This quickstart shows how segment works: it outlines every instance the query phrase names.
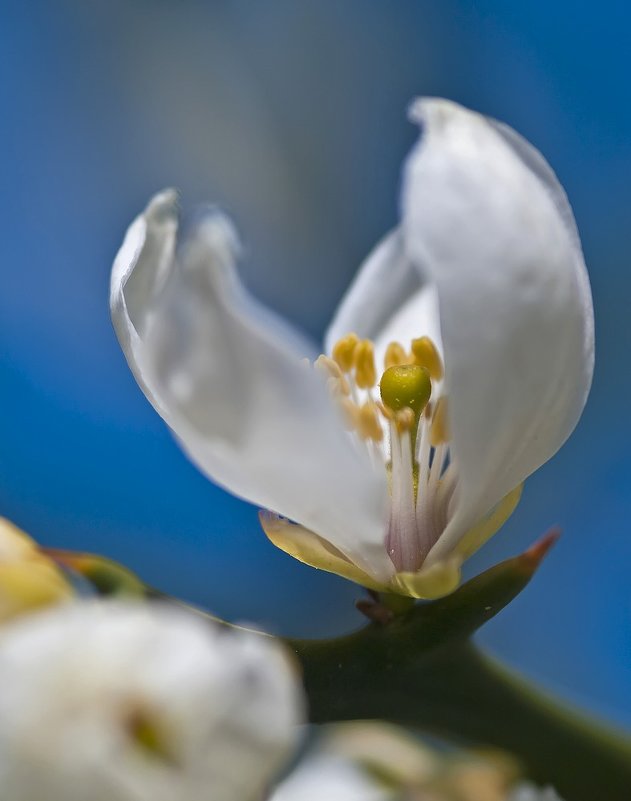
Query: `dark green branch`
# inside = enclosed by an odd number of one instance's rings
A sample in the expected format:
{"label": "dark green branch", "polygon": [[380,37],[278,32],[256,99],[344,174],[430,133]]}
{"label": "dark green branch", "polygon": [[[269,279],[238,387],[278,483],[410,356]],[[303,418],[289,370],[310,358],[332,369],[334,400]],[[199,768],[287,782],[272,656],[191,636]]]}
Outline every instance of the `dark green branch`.
{"label": "dark green branch", "polygon": [[563,708],[513,676],[480,653],[468,641],[453,642],[419,653],[406,624],[383,628],[371,626],[352,636],[327,642],[294,641],[292,645],[303,666],[311,720],[316,723],[357,719],[380,719],[408,726],[464,744],[494,746],[512,753],[519,759],[528,777],[541,785],[552,784],[566,801],[628,801],[631,797],[631,742]]}
{"label": "dark green branch", "polygon": [[[312,722],[320,723],[354,719],[379,719],[409,726],[461,743],[499,747],[517,756],[529,778],[541,785],[552,784],[566,801],[629,801],[631,797],[631,741],[558,705],[478,652],[471,642],[471,636],[527,586],[556,536],[552,532],[524,553],[491,568],[443,599],[417,605],[397,616],[391,605],[379,607],[379,598],[372,603],[373,617],[388,624],[369,626],[353,635],[328,641],[288,640],[302,663]],[[99,556],[58,551],[48,551],[61,565],[88,580],[98,594],[166,599],[117,563]]]}

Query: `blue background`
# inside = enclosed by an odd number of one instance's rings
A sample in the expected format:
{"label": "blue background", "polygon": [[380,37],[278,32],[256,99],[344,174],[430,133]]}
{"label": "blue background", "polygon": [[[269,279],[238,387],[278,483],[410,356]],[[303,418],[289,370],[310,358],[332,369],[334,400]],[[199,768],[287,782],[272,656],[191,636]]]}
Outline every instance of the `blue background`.
{"label": "blue background", "polygon": [[187,462],[131,378],[110,326],[107,303],[109,268],[125,228],[153,192],[169,184],[181,188],[185,209],[207,199],[219,202],[234,215],[249,247],[243,278],[267,302],[318,336],[362,257],[396,219],[400,164],[415,137],[404,110],[416,94],[445,95],[508,122],[538,146],[553,165],[572,199],[590,268],[597,316],[598,358],[593,394],[576,433],[555,459],[529,480],[522,504],[508,526],[472,561],[470,573],[522,549],[554,523],[566,532],[527,591],[485,629],[480,639],[503,659],[593,711],[631,728],[631,538],[628,524],[631,478],[631,325],[629,318],[631,215],[631,6],[625,2],[489,0],[431,0],[421,2],[363,0],[271,1],[116,0],[61,2],[7,0],[0,10],[2,188],[0,254],[0,510],[46,544],[101,552],[126,562],[152,583],[233,619],[251,619],[281,633],[324,635],[348,630],[358,624],[355,586],[303,566],[274,549],[258,529],[255,510],[212,486]]}

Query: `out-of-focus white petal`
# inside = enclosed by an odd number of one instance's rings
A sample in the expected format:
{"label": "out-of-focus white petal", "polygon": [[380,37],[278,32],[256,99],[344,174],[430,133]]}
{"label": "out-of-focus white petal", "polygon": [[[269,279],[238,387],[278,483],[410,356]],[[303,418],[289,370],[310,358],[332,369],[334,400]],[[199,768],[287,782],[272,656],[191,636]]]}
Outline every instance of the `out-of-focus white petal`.
{"label": "out-of-focus white petal", "polygon": [[452,455],[459,469],[458,511],[429,557],[430,561],[447,553],[463,531],[558,450],[575,426],[589,390],[593,367],[593,316],[587,276],[571,212],[561,188],[540,155],[506,127],[499,128],[480,115],[445,100],[427,99],[414,103],[411,116],[422,125],[422,137],[407,163],[403,196],[403,224],[406,254],[437,291],[452,435]]}
{"label": "out-of-focus white petal", "polygon": [[0,638],[0,683],[11,690],[0,695],[0,784],[3,798],[22,801],[252,801],[260,797],[293,746],[296,725],[302,718],[302,699],[296,674],[280,647],[273,640],[256,635],[214,628],[201,619],[178,610],[107,602],[85,602],[30,616],[3,629]]}
{"label": "out-of-focus white petal", "polygon": [[254,301],[240,284],[233,264],[239,246],[232,224],[218,212],[208,212],[175,248],[177,224],[173,195],[165,193],[154,199],[132,226],[115,263],[112,279],[111,309],[119,339],[138,382],[192,459],[208,476],[234,494],[295,520],[322,536],[371,574],[385,578],[393,569],[383,547],[383,534],[387,511],[386,479],[343,431],[338,414],[319,375],[301,361],[306,349],[298,335]]}
{"label": "out-of-focus white petal", "polygon": [[562,801],[561,797],[556,793],[554,789],[550,787],[543,789],[537,789],[534,785],[523,783],[518,786],[511,794],[508,801]]}
{"label": "out-of-focus white petal", "polygon": [[387,801],[394,798],[394,794],[388,791],[373,780],[359,767],[349,760],[329,755],[319,755],[307,759],[278,787],[269,801]]}
{"label": "out-of-focus white petal", "polygon": [[386,236],[368,256],[343,298],[326,333],[325,342],[326,351],[330,353],[336,341],[350,332],[355,332],[360,337],[375,341],[376,362],[380,366],[387,343],[397,341],[407,348],[411,340],[423,335],[431,337],[440,350],[441,346],[436,290],[427,283],[405,253],[402,232],[399,228]]}

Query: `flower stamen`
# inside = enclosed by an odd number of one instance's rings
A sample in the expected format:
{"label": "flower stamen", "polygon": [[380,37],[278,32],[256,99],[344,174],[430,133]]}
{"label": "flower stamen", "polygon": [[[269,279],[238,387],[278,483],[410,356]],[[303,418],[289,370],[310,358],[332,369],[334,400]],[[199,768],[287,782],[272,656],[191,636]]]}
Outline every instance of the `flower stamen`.
{"label": "flower stamen", "polygon": [[442,444],[447,443],[450,438],[450,433],[448,428],[447,409],[447,400],[444,396],[439,398],[436,404],[432,418],[430,430],[430,444],[435,448]]}
{"label": "flower stamen", "polygon": [[415,364],[425,367],[434,381],[440,381],[444,375],[444,369],[441,357],[433,341],[427,335],[413,340],[412,339],[411,348]]}
{"label": "flower stamen", "polygon": [[350,372],[354,364],[354,360],[355,350],[359,342],[359,337],[354,333],[350,333],[336,342],[332,350],[332,358],[344,374]]}
{"label": "flower stamen", "polygon": [[373,401],[368,401],[358,408],[356,420],[356,425],[357,431],[360,437],[365,440],[371,440],[375,442],[380,442],[383,438],[383,429],[379,419],[377,406]]}
{"label": "flower stamen", "polygon": [[354,350],[355,383],[359,389],[370,389],[376,385],[377,378],[374,355],[374,344],[369,340],[365,339],[358,342]]}
{"label": "flower stamen", "polygon": [[[384,353],[384,370],[379,382],[379,399],[374,398],[372,391],[377,382],[373,342],[349,333],[335,344],[332,358],[320,357],[316,363],[326,374],[330,392],[341,408],[346,429],[367,447],[372,461],[386,466],[390,491],[390,516],[384,541],[386,549],[397,571],[410,572],[418,571],[449,520],[451,502],[457,483],[457,471],[450,459],[446,396],[440,394],[436,400],[429,400],[441,384],[444,373],[442,358],[432,340],[425,336],[412,340],[409,352],[398,341],[390,342]],[[384,435],[387,431],[390,435],[384,444]]]}
{"label": "flower stamen", "polygon": [[412,359],[405,350],[403,346],[398,342],[393,341],[388,344],[384,358],[384,365],[386,369],[402,365],[411,363]]}

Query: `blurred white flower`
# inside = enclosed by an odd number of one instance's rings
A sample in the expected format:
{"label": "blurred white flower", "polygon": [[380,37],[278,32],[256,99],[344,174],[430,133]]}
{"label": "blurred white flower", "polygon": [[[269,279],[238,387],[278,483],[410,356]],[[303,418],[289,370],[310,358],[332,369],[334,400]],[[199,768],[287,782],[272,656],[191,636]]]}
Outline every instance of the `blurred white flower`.
{"label": "blurred white flower", "polygon": [[317,801],[321,798],[333,801],[460,801],[561,801],[551,790],[538,791],[530,784],[516,784],[519,774],[518,764],[510,757],[499,752],[475,752],[433,749],[402,728],[376,721],[344,723],[326,726],[295,771],[280,786],[269,801]]}
{"label": "blurred white flower", "polygon": [[290,750],[302,709],[297,679],[280,646],[262,636],[220,629],[197,617],[174,609],[107,602],[84,602],[30,616],[5,628],[0,637],[0,685],[7,690],[0,695],[0,787],[3,801],[173,801],[257,801]]}
{"label": "blurred white flower", "polygon": [[507,801],[563,801],[559,795],[555,792],[553,788],[538,789],[533,785],[525,783],[515,789]]}
{"label": "blurred white flower", "polygon": [[278,786],[269,801],[392,801],[396,798],[394,793],[378,783],[359,766],[346,759],[332,755],[321,754],[307,759],[298,766],[294,772]]}
{"label": "blurred white flower", "polygon": [[586,400],[593,369],[593,313],[588,280],[575,223],[564,191],[540,154],[511,129],[445,100],[423,99],[412,105],[412,118],[422,125],[422,136],[406,164],[400,225],[371,254],[340,306],[326,336],[327,355],[317,361],[321,371],[309,370],[300,359],[316,355],[298,335],[247,296],[236,275],[237,238],[229,221],[217,211],[209,212],[178,244],[175,193],[158,194],[130,228],[113,267],[111,290],[112,319],[130,366],[148,398],[175,433],[186,452],[207,475],[232,492],[270,511],[261,515],[265,531],[275,544],[306,563],[341,574],[370,588],[421,597],[435,597],[457,587],[462,562],[502,525],[517,504],[523,480],[556,452],[574,428]]}

